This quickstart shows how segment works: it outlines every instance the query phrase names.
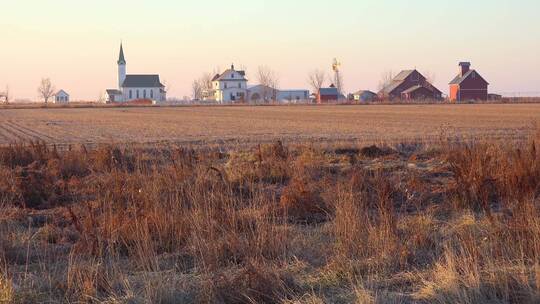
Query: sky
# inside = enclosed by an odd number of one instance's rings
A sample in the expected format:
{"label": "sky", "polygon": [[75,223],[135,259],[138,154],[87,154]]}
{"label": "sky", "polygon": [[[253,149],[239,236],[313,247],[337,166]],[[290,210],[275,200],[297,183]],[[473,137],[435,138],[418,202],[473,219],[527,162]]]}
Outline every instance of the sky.
{"label": "sky", "polygon": [[72,100],[95,100],[107,89],[117,87],[117,61],[120,41],[124,44],[128,74],[158,74],[168,86],[169,97],[191,96],[191,82],[205,73],[227,68],[233,63],[238,67],[245,67],[250,84],[256,84],[256,71],[259,66],[266,66],[277,72],[280,89],[308,89],[307,76],[314,69],[326,70],[330,74],[333,57],[342,63],[345,91],[350,92],[362,89],[377,90],[382,74],[388,71],[398,72],[404,69],[418,69],[421,73],[434,75],[436,87],[448,93],[448,83],[457,73],[459,61],[470,61],[475,69],[491,83],[490,91],[507,94],[516,92],[540,95],[540,0],[331,0],[197,0],[113,0],[16,0],[0,0],[0,92],[6,85],[15,99],[37,99],[37,88],[41,78],[49,77],[57,89],[62,88],[70,93]]}

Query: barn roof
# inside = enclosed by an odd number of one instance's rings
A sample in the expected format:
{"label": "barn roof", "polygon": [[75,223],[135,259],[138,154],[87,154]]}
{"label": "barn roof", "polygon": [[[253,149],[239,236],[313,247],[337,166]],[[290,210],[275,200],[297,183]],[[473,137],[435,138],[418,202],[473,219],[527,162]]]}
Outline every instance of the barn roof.
{"label": "barn roof", "polygon": [[490,84],[475,70],[470,70],[462,76],[460,75],[458,75],[448,84],[452,85],[456,85],[460,84],[471,75],[476,72],[476,76],[481,78],[482,80],[488,84]]}
{"label": "barn roof", "polygon": [[404,81],[408,76],[412,74],[415,70],[403,70],[393,78],[393,81]]}
{"label": "barn roof", "polygon": [[403,70],[393,78],[391,82],[386,85],[380,92],[380,93],[385,94],[389,94],[394,90],[406,80],[408,76],[409,76],[416,70]]}
{"label": "barn roof", "polygon": [[126,77],[122,85],[122,87],[133,88],[162,88],[165,86],[160,82],[159,75],[126,75]]}
{"label": "barn roof", "polygon": [[352,94],[357,95],[368,94],[373,95],[377,95],[377,94],[369,90],[360,90]]}
{"label": "barn roof", "polygon": [[322,95],[339,95],[339,93],[338,89],[334,87],[329,87],[331,88],[320,88],[319,92],[321,96]]}
{"label": "barn roof", "polygon": [[420,85],[416,85],[402,92],[402,94],[406,94],[411,93],[419,89],[423,88],[428,90],[432,92],[433,92],[432,88],[425,86]]}

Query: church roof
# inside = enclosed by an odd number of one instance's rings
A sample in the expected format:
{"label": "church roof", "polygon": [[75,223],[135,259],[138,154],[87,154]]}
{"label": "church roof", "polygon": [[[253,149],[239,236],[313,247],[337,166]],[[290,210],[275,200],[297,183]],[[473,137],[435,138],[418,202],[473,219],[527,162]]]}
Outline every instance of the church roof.
{"label": "church roof", "polygon": [[122,44],[121,43],[119,56],[118,63],[119,64],[126,64],[126,63],[124,55],[123,48]]}
{"label": "church roof", "polygon": [[123,88],[163,88],[164,86],[160,81],[159,75],[127,75],[122,85]]}
{"label": "church roof", "polygon": [[122,92],[120,90],[114,89],[107,89],[106,92],[108,95],[122,95]]}

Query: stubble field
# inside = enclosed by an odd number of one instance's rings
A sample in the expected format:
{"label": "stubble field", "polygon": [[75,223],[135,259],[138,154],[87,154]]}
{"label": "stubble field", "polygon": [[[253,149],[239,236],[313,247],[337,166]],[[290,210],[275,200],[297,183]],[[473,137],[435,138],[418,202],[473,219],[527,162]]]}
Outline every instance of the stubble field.
{"label": "stubble field", "polygon": [[404,105],[352,106],[226,107],[88,108],[0,109],[0,144],[27,141],[42,141],[50,144],[67,145],[71,144],[134,143],[152,144],[161,143],[194,144],[234,144],[270,142],[280,139],[284,142],[340,142],[338,141],[369,143],[384,141],[393,142],[408,140],[438,140],[441,135],[450,136],[497,139],[522,139],[534,126],[535,121],[540,115],[540,105],[536,104],[493,105]]}

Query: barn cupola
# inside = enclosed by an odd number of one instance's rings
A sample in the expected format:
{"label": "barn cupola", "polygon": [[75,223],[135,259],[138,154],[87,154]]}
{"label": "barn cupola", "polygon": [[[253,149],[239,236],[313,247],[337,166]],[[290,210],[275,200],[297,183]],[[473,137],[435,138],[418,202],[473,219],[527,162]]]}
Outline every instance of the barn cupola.
{"label": "barn cupola", "polygon": [[123,47],[122,42],[120,46],[119,58],[117,62],[118,66],[118,88],[121,89],[126,77],[126,61],[124,55]]}
{"label": "barn cupola", "polygon": [[471,63],[469,62],[460,62],[459,65],[460,68],[459,69],[460,76],[464,76],[470,69]]}

